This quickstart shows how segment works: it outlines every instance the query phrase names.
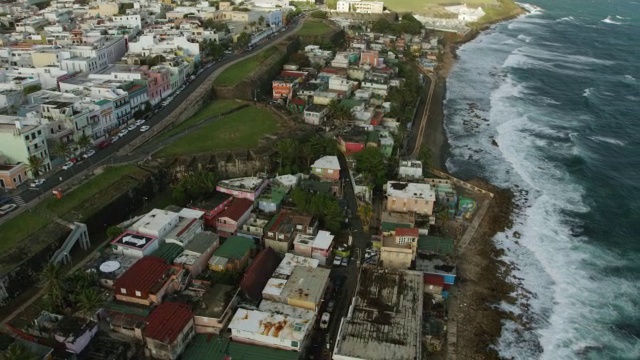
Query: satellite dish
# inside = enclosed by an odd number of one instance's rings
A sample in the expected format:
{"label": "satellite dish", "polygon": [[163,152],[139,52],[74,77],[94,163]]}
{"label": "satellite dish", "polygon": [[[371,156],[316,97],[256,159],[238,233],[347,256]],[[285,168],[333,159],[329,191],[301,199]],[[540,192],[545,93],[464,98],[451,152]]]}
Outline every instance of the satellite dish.
{"label": "satellite dish", "polygon": [[121,264],[117,261],[107,261],[103,263],[102,263],[99,268],[101,272],[108,273],[114,272],[115,271],[120,268]]}

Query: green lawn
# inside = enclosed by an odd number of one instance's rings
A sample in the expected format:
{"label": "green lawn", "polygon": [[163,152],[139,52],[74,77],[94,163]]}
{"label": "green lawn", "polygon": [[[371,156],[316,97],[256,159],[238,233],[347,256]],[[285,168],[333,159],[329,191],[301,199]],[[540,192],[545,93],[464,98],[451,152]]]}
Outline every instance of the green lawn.
{"label": "green lawn", "polygon": [[471,6],[486,5],[497,4],[497,0],[467,0],[456,3],[449,0],[385,0],[384,3],[385,7],[392,11],[401,12],[411,12],[417,14],[419,14],[429,8],[435,6],[444,6],[455,5],[464,3],[471,7]]}
{"label": "green lawn", "polygon": [[161,138],[166,138],[176,134],[192,126],[202,120],[222,113],[240,106],[245,103],[241,101],[220,99],[222,100],[216,100],[199,111],[193,116],[179,124],[171,128],[162,134]]}
{"label": "green lawn", "polygon": [[220,87],[227,87],[234,86],[244,79],[260,66],[260,64],[270,57],[273,54],[277,51],[277,47],[273,46],[260,52],[253,56],[232,65],[223,71],[214,81],[214,85]]}
{"label": "green lawn", "polygon": [[259,141],[264,135],[277,131],[279,127],[277,119],[268,111],[251,106],[226,116],[178,139],[158,152],[158,156],[163,157],[195,154],[228,149],[247,149],[257,146]]}
{"label": "green lawn", "polygon": [[319,36],[328,33],[334,29],[327,24],[320,20],[316,19],[309,18],[305,20],[305,21],[302,27],[297,34],[301,36]]}
{"label": "green lawn", "polygon": [[[78,207],[86,205],[85,202],[118,182],[126,174],[133,175],[138,174],[142,171],[135,166],[109,167],[101,174],[94,177],[69,193],[65,194],[62,199],[48,198],[44,200],[34,208],[32,212],[25,212],[10,220],[0,225],[0,234],[2,234],[0,244],[0,251],[4,251],[12,247],[14,244],[41,229],[52,221],[52,220],[43,214],[59,217],[63,217],[68,213]],[[96,204],[95,200],[89,203]],[[86,216],[90,214],[83,214]]]}

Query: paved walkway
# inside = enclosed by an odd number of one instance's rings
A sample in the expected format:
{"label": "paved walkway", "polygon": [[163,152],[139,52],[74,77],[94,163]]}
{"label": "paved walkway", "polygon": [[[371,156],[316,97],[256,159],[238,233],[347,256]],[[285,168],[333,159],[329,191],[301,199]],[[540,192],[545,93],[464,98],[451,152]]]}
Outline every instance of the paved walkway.
{"label": "paved walkway", "polygon": [[458,248],[458,252],[462,253],[471,241],[475,235],[478,227],[484,218],[492,202],[492,198],[483,198],[480,207],[471,224],[467,229],[459,243]]}

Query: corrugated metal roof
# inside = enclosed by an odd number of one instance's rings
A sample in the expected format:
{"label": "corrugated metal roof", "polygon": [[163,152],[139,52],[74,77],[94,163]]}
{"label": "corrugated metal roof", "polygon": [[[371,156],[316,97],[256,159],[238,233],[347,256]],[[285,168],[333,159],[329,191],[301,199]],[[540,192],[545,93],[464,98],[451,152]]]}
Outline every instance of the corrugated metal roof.
{"label": "corrugated metal roof", "polygon": [[238,198],[233,201],[229,207],[222,212],[219,216],[221,218],[225,217],[233,220],[238,221],[246,212],[251,210],[253,206],[253,202],[250,200],[242,198]]}
{"label": "corrugated metal roof", "polygon": [[214,256],[237,260],[242,258],[254,245],[253,240],[245,237],[237,236],[230,237],[214,252]]}
{"label": "corrugated metal roof", "polygon": [[119,278],[115,281],[114,286],[116,292],[118,292],[121,287],[127,290],[127,296],[137,297],[134,291],[138,291],[142,293],[147,293],[170,272],[171,266],[166,263],[165,260],[154,256],[146,256],[138,261]]}
{"label": "corrugated metal roof", "polygon": [[171,264],[184,250],[180,245],[173,243],[163,243],[157,250],[152,253],[152,256],[156,256],[156,257],[164,259],[167,263]]}
{"label": "corrugated metal roof", "polygon": [[444,255],[453,255],[454,251],[454,243],[453,239],[441,237],[423,235],[418,238],[417,248],[418,252],[431,253],[439,254]]}
{"label": "corrugated metal roof", "polygon": [[272,248],[266,248],[258,255],[246,271],[245,275],[240,284],[243,293],[249,300],[256,301],[260,300],[262,291],[280,262],[280,258]]}
{"label": "corrugated metal roof", "polygon": [[300,353],[295,351],[290,351],[265,347],[232,342],[227,338],[219,336],[196,335],[184,353],[184,359],[195,360],[216,360],[239,359],[281,360],[295,360],[299,358]]}
{"label": "corrugated metal roof", "polygon": [[193,318],[193,314],[188,305],[182,303],[170,302],[164,302],[157,306],[147,319],[147,324],[144,330],[145,337],[157,340],[166,344],[172,344]]}

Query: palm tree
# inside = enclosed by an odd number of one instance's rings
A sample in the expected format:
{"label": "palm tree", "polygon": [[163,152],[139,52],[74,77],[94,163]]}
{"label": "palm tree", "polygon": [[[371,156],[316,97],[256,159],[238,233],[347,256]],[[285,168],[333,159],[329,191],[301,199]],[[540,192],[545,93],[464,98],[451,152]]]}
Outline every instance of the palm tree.
{"label": "palm tree", "polygon": [[78,297],[78,301],[79,309],[91,317],[91,313],[100,307],[104,301],[101,293],[94,288],[83,288],[79,293]]}
{"label": "palm tree", "polygon": [[255,31],[256,22],[254,21],[253,21],[249,23],[250,28],[251,26],[252,32]]}
{"label": "palm tree", "polygon": [[309,142],[307,142],[299,146],[298,152],[301,158],[305,161],[306,167],[307,170],[310,166],[310,162],[313,157],[314,153],[313,145]]}
{"label": "palm tree", "polygon": [[264,16],[261,15],[258,19],[258,23],[261,27],[264,24],[265,20]]}
{"label": "palm tree", "polygon": [[71,156],[72,152],[72,151],[68,143],[60,141],[58,141],[54,144],[53,151],[58,156],[65,160]]}
{"label": "palm tree", "polygon": [[77,140],[76,142],[79,147],[83,149],[85,149],[91,146],[92,142],[89,136],[85,134],[82,134]]}
{"label": "palm tree", "polygon": [[39,176],[42,168],[44,164],[44,159],[40,157],[33,155],[28,158],[28,162],[27,167],[28,169],[31,173],[33,178],[35,178]]}
{"label": "palm tree", "polygon": [[65,289],[64,288],[64,278],[63,271],[61,266],[53,263],[48,263],[45,267],[40,275],[40,280],[43,282],[45,290],[51,301],[53,306],[61,306],[63,303]]}
{"label": "palm tree", "polygon": [[285,165],[289,166],[295,156],[295,151],[297,147],[297,142],[292,139],[285,139],[277,142],[276,147],[278,153],[280,157],[280,169],[284,168]]}
{"label": "palm tree", "polygon": [[9,345],[7,349],[0,355],[0,360],[38,360],[37,356],[30,351],[23,343],[16,341]]}

